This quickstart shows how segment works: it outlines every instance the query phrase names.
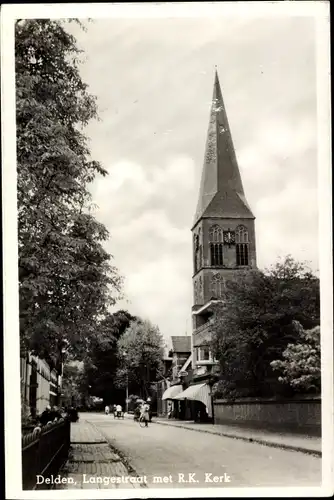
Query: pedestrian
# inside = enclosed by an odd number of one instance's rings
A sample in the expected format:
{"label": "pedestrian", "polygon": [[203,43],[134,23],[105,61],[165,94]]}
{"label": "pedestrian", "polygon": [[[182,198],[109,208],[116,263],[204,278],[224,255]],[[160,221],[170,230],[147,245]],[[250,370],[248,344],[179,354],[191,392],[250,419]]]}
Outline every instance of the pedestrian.
{"label": "pedestrian", "polygon": [[139,417],[145,421],[145,427],[148,427],[149,418],[150,405],[146,402],[145,401],[142,405],[141,410],[141,417]]}
{"label": "pedestrian", "polygon": [[173,403],[169,402],[168,403],[167,418],[170,419],[172,418],[173,408],[172,404]]}
{"label": "pedestrian", "polygon": [[69,414],[68,416],[68,409],[67,407],[63,407],[61,413],[62,418],[64,419],[68,418]]}
{"label": "pedestrian", "polygon": [[134,421],[139,421],[140,415],[141,417],[141,412],[140,405],[137,405],[134,411]]}
{"label": "pedestrian", "polygon": [[52,415],[51,408],[50,406],[46,406],[45,410],[42,413],[39,418],[40,422],[42,426],[46,425],[49,421],[52,421]]}
{"label": "pedestrian", "polygon": [[106,405],[105,408],[105,415],[109,415],[109,410],[110,412],[109,408],[109,405]]}
{"label": "pedestrian", "polygon": [[61,414],[60,411],[59,411],[57,406],[53,406],[52,409],[52,421],[57,421],[61,418]]}
{"label": "pedestrian", "polygon": [[151,424],[152,420],[152,412],[151,403],[151,399],[149,396],[147,399],[147,403],[149,406],[149,421]]}
{"label": "pedestrian", "polygon": [[118,404],[116,407],[116,415],[118,418],[122,417],[122,406]]}

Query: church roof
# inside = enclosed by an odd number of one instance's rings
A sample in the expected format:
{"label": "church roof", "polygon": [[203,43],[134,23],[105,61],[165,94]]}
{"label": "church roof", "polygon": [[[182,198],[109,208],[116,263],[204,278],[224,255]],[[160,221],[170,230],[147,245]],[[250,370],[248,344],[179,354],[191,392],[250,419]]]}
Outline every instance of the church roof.
{"label": "church roof", "polygon": [[176,353],[186,353],[191,352],[191,337],[189,336],[173,336],[171,337],[172,343],[172,351]]}
{"label": "church roof", "polygon": [[203,217],[246,218],[255,218],[246,200],[228,121],[218,76],[216,70],[209,125],[208,129],[204,162],[198,203],[194,221],[194,225]]}

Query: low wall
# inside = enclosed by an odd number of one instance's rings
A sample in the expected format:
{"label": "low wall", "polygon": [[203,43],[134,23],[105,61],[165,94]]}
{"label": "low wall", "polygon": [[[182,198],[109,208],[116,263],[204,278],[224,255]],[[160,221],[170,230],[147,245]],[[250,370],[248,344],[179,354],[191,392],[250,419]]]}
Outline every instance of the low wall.
{"label": "low wall", "polygon": [[232,401],[222,400],[216,400],[214,403],[214,418],[216,424],[224,424],[266,429],[266,430],[285,431],[321,436],[321,397],[303,398],[284,400],[260,399],[245,399]]}

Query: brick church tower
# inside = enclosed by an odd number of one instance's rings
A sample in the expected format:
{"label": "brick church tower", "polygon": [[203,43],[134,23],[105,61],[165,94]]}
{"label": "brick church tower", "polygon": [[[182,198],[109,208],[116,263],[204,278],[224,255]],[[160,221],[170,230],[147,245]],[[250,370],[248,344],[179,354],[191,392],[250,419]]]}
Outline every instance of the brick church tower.
{"label": "brick church tower", "polygon": [[207,374],[215,364],[209,348],[210,338],[210,317],[212,313],[212,304],[221,298],[225,280],[242,269],[256,268],[256,258],[254,216],[246,200],[225,108],[217,72],[214,83],[213,98],[207,135],[205,155],[198,202],[192,229],[193,239],[193,258],[194,262],[193,277],[193,365],[198,376]]}

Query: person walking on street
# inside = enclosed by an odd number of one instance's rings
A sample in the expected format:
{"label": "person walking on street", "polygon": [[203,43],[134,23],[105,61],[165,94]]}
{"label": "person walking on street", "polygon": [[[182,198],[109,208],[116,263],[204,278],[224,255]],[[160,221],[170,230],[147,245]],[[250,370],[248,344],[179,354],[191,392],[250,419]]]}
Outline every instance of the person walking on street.
{"label": "person walking on street", "polygon": [[120,418],[122,417],[123,409],[122,411],[122,406],[118,404],[116,407],[116,415],[119,419]]}
{"label": "person walking on street", "polygon": [[148,427],[149,418],[150,405],[146,402],[144,402],[141,409],[141,417],[145,422],[145,427]]}
{"label": "person walking on street", "polygon": [[109,405],[106,405],[105,408],[105,415],[109,415]]}

